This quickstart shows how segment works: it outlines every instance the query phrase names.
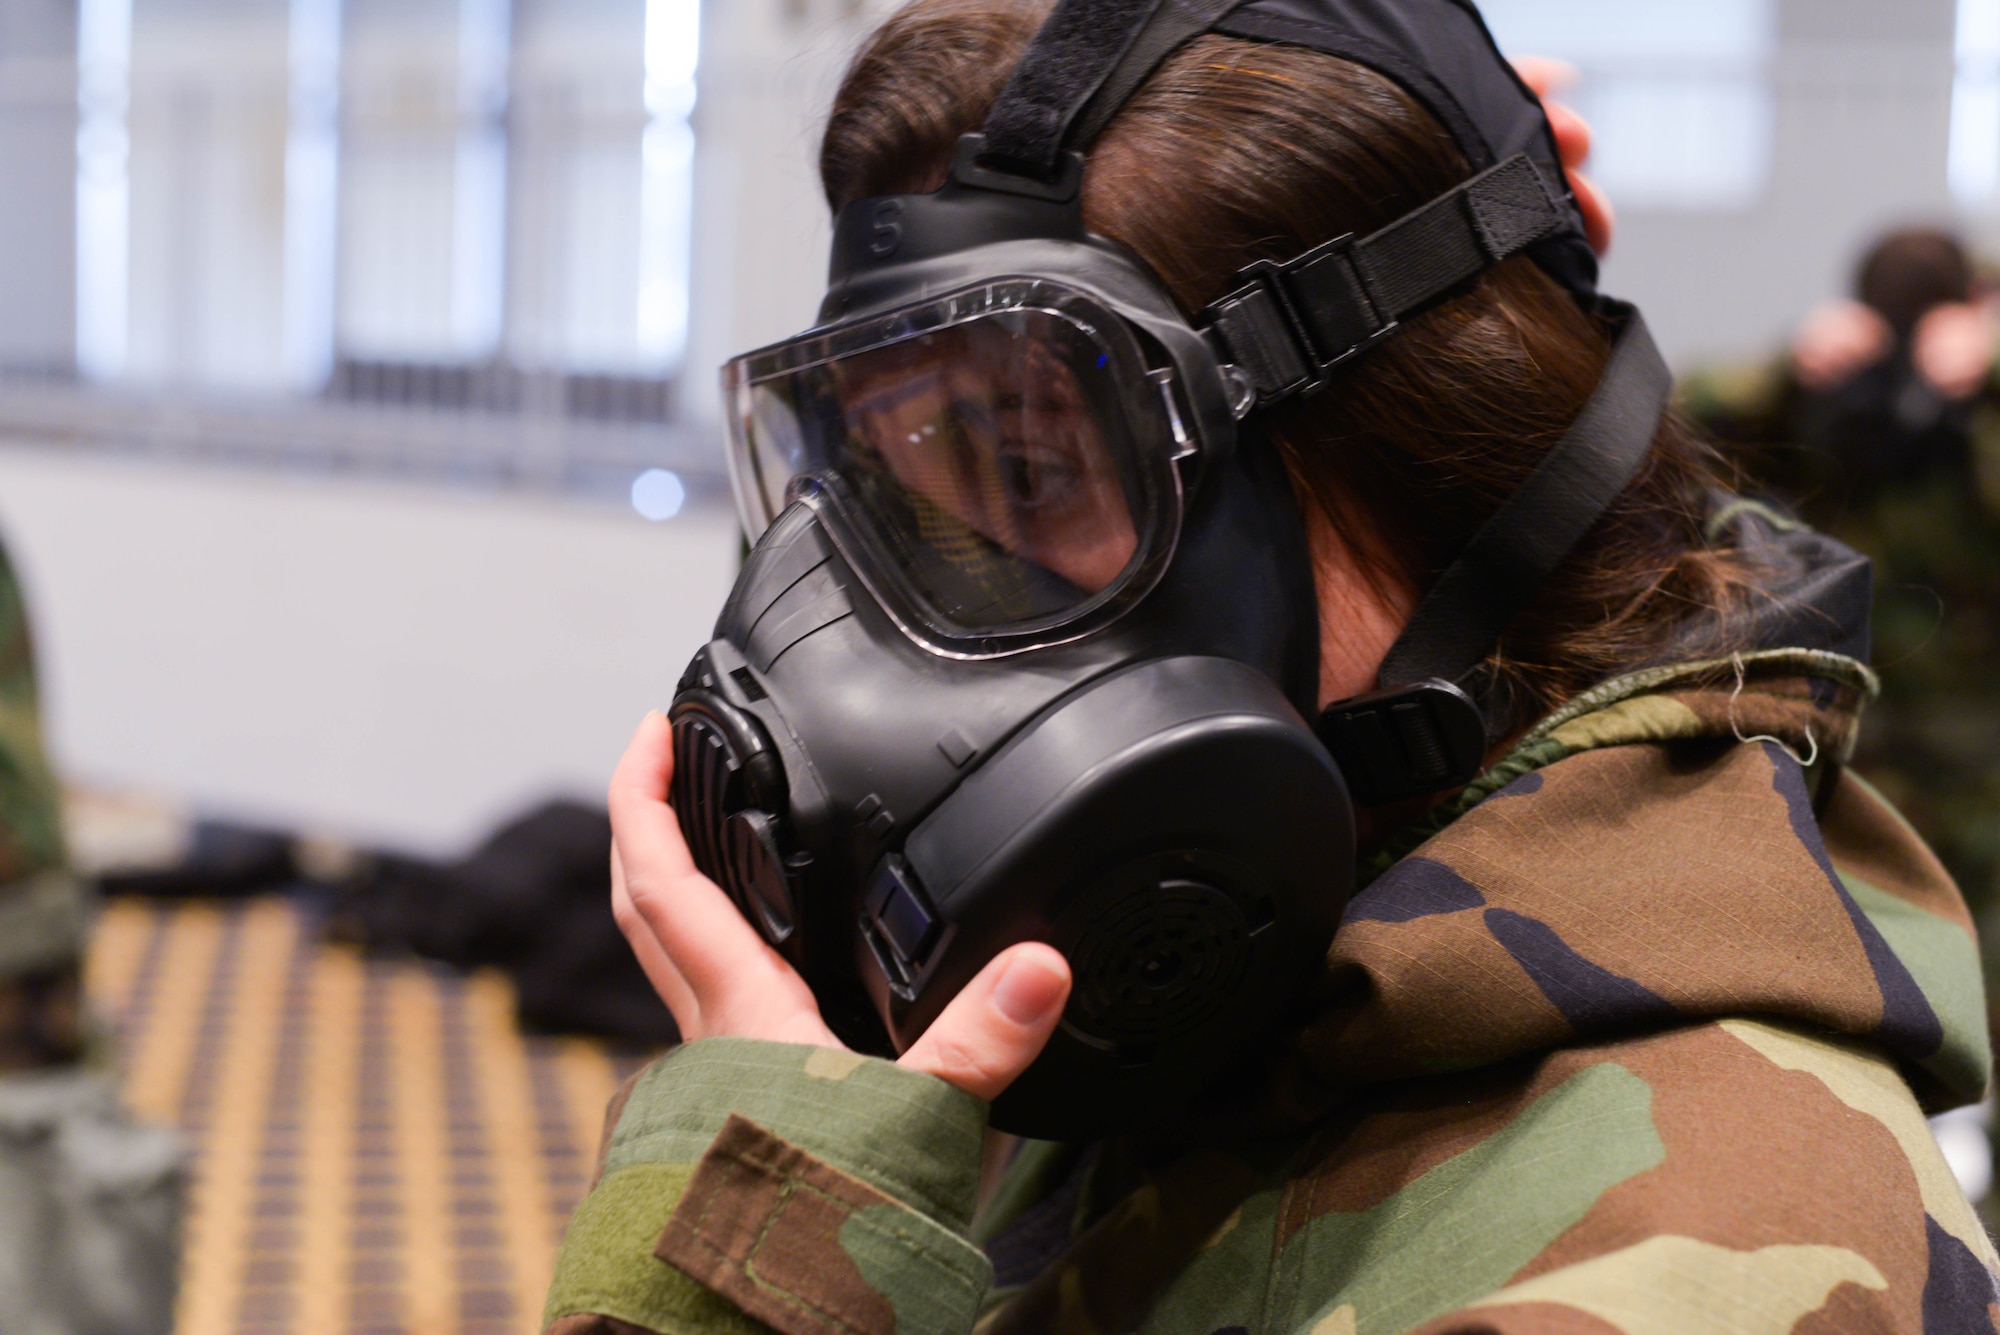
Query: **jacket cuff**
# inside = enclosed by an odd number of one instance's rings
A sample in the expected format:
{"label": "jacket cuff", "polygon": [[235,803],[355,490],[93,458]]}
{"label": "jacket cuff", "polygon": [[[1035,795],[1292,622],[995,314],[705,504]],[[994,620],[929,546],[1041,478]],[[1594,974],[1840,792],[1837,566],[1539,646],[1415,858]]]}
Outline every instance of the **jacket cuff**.
{"label": "jacket cuff", "polygon": [[895,1335],[900,1330],[969,1331],[992,1276],[984,1254],[960,1236],[741,1117],[732,1116],[701,1161],[653,1252],[784,1335]]}
{"label": "jacket cuff", "polygon": [[739,1329],[745,1314],[779,1331],[893,1335],[894,1330],[969,1330],[991,1279],[985,1256],[964,1237],[974,1208],[986,1104],[933,1077],[833,1049],[714,1038],[683,1046],[640,1074],[609,1129],[600,1181],[572,1218],[547,1310],[547,1321],[592,1312],[663,1332]]}

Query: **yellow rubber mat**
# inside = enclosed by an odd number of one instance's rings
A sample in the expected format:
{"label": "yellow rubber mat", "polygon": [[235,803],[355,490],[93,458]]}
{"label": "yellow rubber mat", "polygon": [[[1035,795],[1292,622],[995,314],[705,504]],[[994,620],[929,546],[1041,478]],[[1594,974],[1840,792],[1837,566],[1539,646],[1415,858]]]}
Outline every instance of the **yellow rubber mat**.
{"label": "yellow rubber mat", "polygon": [[89,962],[92,998],[120,1030],[128,1100],[138,1115],[181,1128],[192,1153],[192,1191],[177,1331],[182,1335],[522,1335],[534,1331],[563,1224],[587,1182],[606,1100],[637,1062],[589,1041],[523,1037],[513,1026],[510,987],[500,974],[459,975],[411,961],[380,962],[316,939],[307,915],[288,901],[269,899],[229,905],[112,903],[102,917]]}

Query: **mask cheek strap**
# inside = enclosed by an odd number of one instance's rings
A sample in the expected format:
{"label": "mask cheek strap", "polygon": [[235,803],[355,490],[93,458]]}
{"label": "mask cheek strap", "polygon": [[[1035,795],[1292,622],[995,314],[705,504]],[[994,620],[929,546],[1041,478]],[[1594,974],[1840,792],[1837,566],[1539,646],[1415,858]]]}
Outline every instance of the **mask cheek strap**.
{"label": "mask cheek strap", "polygon": [[1315,730],[1349,779],[1358,805],[1372,806],[1461,787],[1480,772],[1487,744],[1506,735],[1512,721],[1502,707],[1477,700],[1458,684],[1472,680],[1511,623],[1540,594],[1550,576],[1637,475],[1652,446],[1667,405],[1673,378],[1640,316],[1630,306],[1612,305],[1609,312],[1622,324],[1609,363],[1594,395],[1563,438],[1515,493],[1483,524],[1427,595],[1384,660],[1376,693],[1335,704],[1322,713]]}

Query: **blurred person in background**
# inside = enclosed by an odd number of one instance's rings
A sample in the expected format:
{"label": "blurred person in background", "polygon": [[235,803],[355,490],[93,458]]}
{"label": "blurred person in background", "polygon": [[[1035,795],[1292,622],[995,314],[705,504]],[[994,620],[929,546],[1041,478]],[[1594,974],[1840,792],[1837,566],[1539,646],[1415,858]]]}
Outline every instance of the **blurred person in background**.
{"label": "blurred person in background", "polygon": [[1699,420],[1737,447],[1762,486],[1814,525],[1872,557],[1876,568],[1875,655],[1883,690],[1862,728],[1855,762],[1913,821],[1952,871],[1982,921],[1991,925],[2000,908],[2000,380],[1995,379],[1996,301],[1961,242],[1944,230],[1913,228],[1892,232],[1871,245],[1857,267],[1853,297],[1821,305],[1801,323],[1785,355],[1763,366],[1697,375],[1684,384],[1685,403]]}
{"label": "blurred person in background", "polygon": [[84,884],[66,865],[59,790],[43,751],[31,641],[22,591],[5,551],[0,549],[0,1335],[149,1335],[171,1329],[183,1194],[180,1150],[170,1132],[129,1122],[120,1106],[111,1037],[92,1022],[83,996],[82,965],[93,907]]}

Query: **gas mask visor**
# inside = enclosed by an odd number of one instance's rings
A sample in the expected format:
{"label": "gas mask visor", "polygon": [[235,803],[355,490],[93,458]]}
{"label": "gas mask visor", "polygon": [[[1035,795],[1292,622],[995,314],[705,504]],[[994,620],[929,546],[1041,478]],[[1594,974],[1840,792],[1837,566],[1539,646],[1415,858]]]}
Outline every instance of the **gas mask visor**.
{"label": "gas mask visor", "polygon": [[1182,514],[1177,459],[1192,451],[1174,396],[1172,368],[1154,368],[1132,326],[1090,293],[1051,279],[1001,277],[735,358],[724,370],[730,468],[742,522],[754,541],[793,500],[811,503],[844,556],[907,635],[951,658],[991,657],[1066,642],[1100,629],[1146,597],[1173,556]]}

